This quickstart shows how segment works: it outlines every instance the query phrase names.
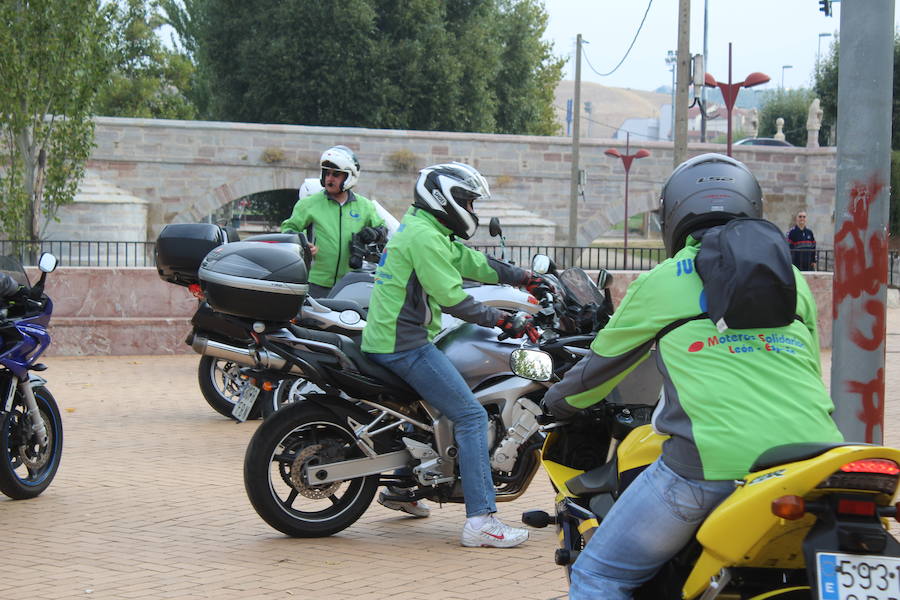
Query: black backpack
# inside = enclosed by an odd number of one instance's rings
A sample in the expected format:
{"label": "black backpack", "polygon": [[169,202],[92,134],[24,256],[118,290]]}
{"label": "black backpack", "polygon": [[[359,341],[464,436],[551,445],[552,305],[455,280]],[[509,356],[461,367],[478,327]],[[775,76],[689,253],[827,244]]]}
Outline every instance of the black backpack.
{"label": "black backpack", "polygon": [[799,318],[796,314],[797,292],[792,264],[784,235],[774,224],[763,219],[739,218],[707,230],[702,237],[700,250],[695,258],[695,266],[702,281],[706,295],[709,318],[715,323],[720,332],[729,329],[769,328],[784,326]]}

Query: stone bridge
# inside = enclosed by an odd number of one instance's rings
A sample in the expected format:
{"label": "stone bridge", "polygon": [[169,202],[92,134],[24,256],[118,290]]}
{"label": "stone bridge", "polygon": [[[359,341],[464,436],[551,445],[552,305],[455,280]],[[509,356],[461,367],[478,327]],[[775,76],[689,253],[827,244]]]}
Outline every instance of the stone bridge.
{"label": "stone bridge", "polygon": [[[66,208],[50,236],[56,239],[100,239],[92,225],[104,223],[111,236],[128,230],[123,221],[136,221],[146,240],[153,240],[166,223],[200,221],[225,204],[251,193],[279,189],[297,189],[304,178],[317,175],[320,151],[334,144],[345,144],[355,150],[363,168],[357,191],[380,202],[398,218],[409,204],[416,170],[426,165],[453,160],[471,163],[487,176],[495,199],[478,206],[482,218],[500,212],[508,216],[507,243],[545,244],[568,239],[571,144],[569,138],[213,122],[102,118],[97,119],[96,146],[88,165],[91,178],[117,191],[92,204],[90,194],[81,194],[75,206]],[[767,199],[765,216],[786,230],[796,209],[807,209],[811,228],[825,245],[831,244],[835,190],[835,149],[739,146],[733,151],[759,178]],[[624,218],[624,173],[621,162],[602,154],[609,146],[625,151],[619,140],[583,138],[580,154],[587,181],[578,203],[579,241],[587,244]],[[652,142],[640,145],[652,155],[633,164],[629,184],[629,211],[632,215],[656,208],[659,190],[672,167],[672,143]],[[724,145],[693,144],[689,153],[724,152]],[[131,204],[137,210],[123,211],[117,204]]]}

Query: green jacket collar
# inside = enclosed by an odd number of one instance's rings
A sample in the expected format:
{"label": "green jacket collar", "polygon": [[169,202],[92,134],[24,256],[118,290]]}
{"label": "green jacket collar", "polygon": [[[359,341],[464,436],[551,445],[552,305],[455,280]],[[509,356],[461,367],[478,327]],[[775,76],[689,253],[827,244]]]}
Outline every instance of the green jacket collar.
{"label": "green jacket collar", "polygon": [[429,223],[443,234],[448,236],[452,234],[452,230],[443,225],[435,216],[421,208],[412,205],[407,211],[406,215],[410,215],[415,218],[423,219]]}

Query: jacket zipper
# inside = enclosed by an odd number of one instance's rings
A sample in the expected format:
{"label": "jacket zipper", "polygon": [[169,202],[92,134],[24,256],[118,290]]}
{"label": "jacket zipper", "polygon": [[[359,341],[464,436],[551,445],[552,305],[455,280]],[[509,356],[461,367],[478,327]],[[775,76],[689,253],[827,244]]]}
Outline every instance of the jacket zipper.
{"label": "jacket zipper", "polygon": [[[339,221],[338,225],[339,225],[338,237],[339,243],[339,251],[338,258],[337,262],[335,266],[335,270],[332,284],[332,288],[336,284],[338,277],[338,272],[340,268],[341,263],[341,259],[343,247],[342,230],[342,215],[343,205],[339,203],[339,216],[338,214]],[[348,202],[343,203],[347,204]]]}

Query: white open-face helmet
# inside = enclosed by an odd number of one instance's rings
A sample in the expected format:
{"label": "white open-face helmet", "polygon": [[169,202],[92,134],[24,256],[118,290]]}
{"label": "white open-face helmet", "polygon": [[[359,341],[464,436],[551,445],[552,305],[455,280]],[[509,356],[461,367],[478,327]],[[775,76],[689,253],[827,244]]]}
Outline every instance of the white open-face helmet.
{"label": "white open-face helmet", "polygon": [[305,178],[298,191],[298,200],[304,198],[322,190],[323,187],[318,179],[313,177],[311,178]]}
{"label": "white open-face helmet", "polygon": [[354,153],[348,148],[342,145],[338,145],[328,149],[321,155],[320,164],[322,170],[320,178],[320,183],[324,188],[325,184],[325,169],[343,171],[347,176],[342,185],[341,191],[349,190],[354,186],[358,179],[360,169],[360,165]]}
{"label": "white open-face helmet", "polygon": [[457,162],[453,162],[431,166],[421,170],[415,186],[413,205],[432,214],[458,237],[468,240],[475,233],[479,222],[474,210],[474,201],[491,198],[489,187],[483,176],[472,166]]}

